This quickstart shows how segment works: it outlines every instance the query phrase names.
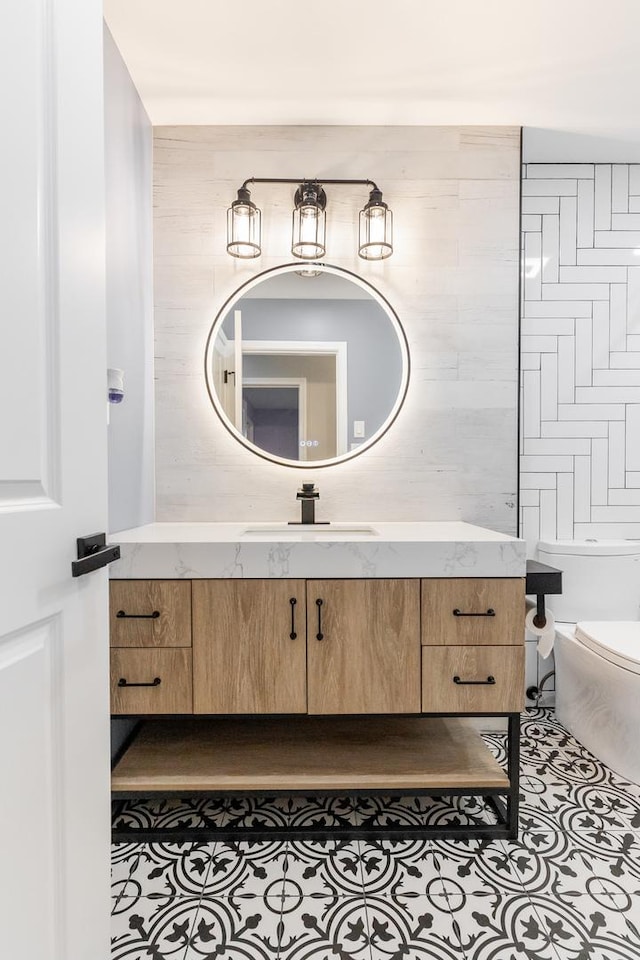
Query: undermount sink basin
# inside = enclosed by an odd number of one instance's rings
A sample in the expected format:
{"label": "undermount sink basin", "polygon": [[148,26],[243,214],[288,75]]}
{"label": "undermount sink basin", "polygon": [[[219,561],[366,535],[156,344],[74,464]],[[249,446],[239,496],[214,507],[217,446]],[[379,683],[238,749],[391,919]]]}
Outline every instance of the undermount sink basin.
{"label": "undermount sink basin", "polygon": [[310,525],[280,523],[264,523],[246,527],[242,532],[242,536],[256,536],[283,537],[290,540],[307,539],[329,539],[336,538],[341,539],[362,536],[374,536],[379,534],[376,528],[368,524],[352,524],[336,523]]}

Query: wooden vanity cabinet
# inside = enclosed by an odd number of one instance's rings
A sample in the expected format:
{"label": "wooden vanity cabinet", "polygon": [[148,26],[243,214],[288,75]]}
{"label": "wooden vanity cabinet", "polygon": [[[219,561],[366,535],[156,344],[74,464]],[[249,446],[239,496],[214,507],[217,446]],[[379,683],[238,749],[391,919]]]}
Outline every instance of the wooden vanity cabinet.
{"label": "wooden vanity cabinet", "polygon": [[304,580],[233,580],[194,580],[192,584],[193,596],[193,646],[194,714],[240,714],[307,713],[306,676],[306,612]]}
{"label": "wooden vanity cabinet", "polygon": [[[243,579],[176,581],[112,581],[112,711],[116,714],[193,714],[187,719],[172,718],[142,725],[142,731],[112,773],[114,796],[143,792],[153,796],[179,789],[185,793],[264,793],[276,789],[304,795],[320,790],[430,791],[493,795],[501,823],[486,826],[491,835],[517,838],[518,772],[515,744],[524,697],[524,580],[515,579],[413,579]],[[476,731],[458,715],[508,714],[510,774],[502,769]],[[137,611],[129,624],[118,611]],[[122,677],[133,679],[134,685],[119,686]],[[415,826],[418,836],[432,828]],[[360,835],[371,836],[368,824]]]}
{"label": "wooden vanity cabinet", "polygon": [[113,714],[191,713],[203,715],[301,714],[326,715],[517,712],[524,707],[524,580],[517,578],[443,578],[437,579],[265,580],[111,581],[112,705]]}
{"label": "wooden vanity cabinet", "polygon": [[312,580],[307,582],[308,633],[307,637],[308,687],[308,714],[382,714],[420,713],[420,580],[360,580]]}

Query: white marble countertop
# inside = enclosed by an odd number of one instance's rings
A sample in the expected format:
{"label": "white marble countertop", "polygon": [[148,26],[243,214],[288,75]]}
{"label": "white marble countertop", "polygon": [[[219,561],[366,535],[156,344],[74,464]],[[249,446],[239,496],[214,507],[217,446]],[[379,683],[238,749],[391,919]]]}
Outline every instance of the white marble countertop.
{"label": "white marble countertop", "polygon": [[359,522],[338,523],[310,528],[275,523],[154,523],[109,535],[109,541],[121,544],[121,559],[110,565],[110,576],[115,579],[134,578],[337,578],[448,577],[524,577],[526,570],[526,543],[522,540],[463,522]]}

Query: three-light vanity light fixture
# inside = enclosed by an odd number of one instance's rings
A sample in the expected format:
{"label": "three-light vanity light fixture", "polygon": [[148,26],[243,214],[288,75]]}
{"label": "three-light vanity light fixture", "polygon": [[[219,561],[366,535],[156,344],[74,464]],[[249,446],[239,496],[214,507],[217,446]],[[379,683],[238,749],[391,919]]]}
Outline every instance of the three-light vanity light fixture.
{"label": "three-light vanity light fixture", "polygon": [[251,259],[261,255],[261,211],[252,201],[248,184],[297,184],[294,200],[291,254],[301,260],[318,260],[325,256],[326,214],[327,198],[323,184],[336,185],[365,185],[370,187],[369,199],[359,214],[359,230],[358,255],[365,260],[383,260],[393,253],[393,214],[382,198],[382,192],[373,181],[356,179],[325,179],[322,184],[317,180],[248,178],[242,185],[227,212],[227,252],[236,258]]}

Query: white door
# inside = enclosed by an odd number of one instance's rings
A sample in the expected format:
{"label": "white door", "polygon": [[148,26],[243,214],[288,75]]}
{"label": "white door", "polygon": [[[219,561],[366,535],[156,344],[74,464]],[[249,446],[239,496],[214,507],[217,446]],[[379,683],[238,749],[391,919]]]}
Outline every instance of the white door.
{"label": "white door", "polygon": [[102,9],[98,0],[17,0],[4,6],[0,39],[2,146],[0,155],[0,600],[0,953],[9,960],[106,960],[109,955],[109,810],[107,572],[103,569],[75,580],[70,576],[76,537],[106,530],[106,371],[104,301],[104,208],[102,70]]}

